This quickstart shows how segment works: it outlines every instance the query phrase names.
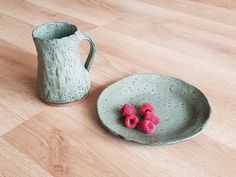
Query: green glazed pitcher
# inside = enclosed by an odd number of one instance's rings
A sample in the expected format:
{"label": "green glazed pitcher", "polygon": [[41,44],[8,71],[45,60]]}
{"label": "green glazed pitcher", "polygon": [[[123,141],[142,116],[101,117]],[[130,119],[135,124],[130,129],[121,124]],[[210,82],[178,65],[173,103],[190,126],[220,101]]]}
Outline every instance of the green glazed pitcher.
{"label": "green glazed pitcher", "polygon": [[[38,93],[40,98],[44,101],[50,104],[63,104],[75,102],[80,101],[88,94],[90,87],[90,83],[88,71],[89,71],[96,51],[96,47],[93,41],[87,34],[80,32],[78,28],[75,25],[63,22],[52,22],[43,24],[35,28],[32,33],[33,38],[36,48],[38,55],[38,62],[37,85]],[[90,52],[84,65],[81,61],[81,58],[79,52],[79,44],[81,40],[87,40],[90,44]]]}

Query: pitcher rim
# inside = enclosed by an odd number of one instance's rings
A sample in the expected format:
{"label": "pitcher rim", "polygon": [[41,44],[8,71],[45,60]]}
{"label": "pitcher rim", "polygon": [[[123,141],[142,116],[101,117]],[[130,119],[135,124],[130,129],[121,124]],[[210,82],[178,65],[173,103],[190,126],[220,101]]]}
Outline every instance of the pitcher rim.
{"label": "pitcher rim", "polygon": [[[75,25],[71,23],[60,21],[55,21],[53,22],[46,22],[36,26],[32,31],[32,36],[35,40],[36,39],[44,41],[49,41],[60,40],[68,38],[72,38],[70,37],[77,35],[75,34],[79,32],[79,31],[78,27]],[[45,39],[38,37],[37,38],[36,31],[37,30],[43,27],[44,26],[49,25],[51,24],[63,24],[70,25],[74,27],[75,27],[76,31],[74,33],[67,36],[61,37],[61,38]]]}

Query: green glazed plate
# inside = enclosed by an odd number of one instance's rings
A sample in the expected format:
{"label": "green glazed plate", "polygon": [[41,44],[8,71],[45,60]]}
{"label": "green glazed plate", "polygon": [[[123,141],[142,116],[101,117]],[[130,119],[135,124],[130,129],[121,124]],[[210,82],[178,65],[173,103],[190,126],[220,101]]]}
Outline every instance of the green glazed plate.
{"label": "green glazed plate", "polygon": [[[97,103],[97,109],[100,120],[103,126],[110,132],[125,139],[125,140],[137,142],[142,144],[157,145],[177,143],[191,138],[200,133],[206,124],[209,118],[211,110],[207,99],[202,92],[193,86],[181,80],[175,78],[162,76],[155,74],[144,73],[146,74],[138,74],[130,76],[119,81],[106,88],[99,97]],[[160,124],[156,127],[155,132],[151,135],[144,134],[135,129],[128,129],[123,124],[122,118],[120,117],[118,112],[124,103],[130,103],[138,109],[145,102],[151,103],[154,107],[156,114],[160,119]]]}

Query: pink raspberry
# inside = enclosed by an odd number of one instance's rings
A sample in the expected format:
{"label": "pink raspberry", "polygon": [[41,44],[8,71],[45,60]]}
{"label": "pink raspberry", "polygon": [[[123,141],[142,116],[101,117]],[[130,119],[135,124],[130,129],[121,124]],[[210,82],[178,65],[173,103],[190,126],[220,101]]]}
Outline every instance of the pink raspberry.
{"label": "pink raspberry", "polygon": [[128,128],[132,129],[136,127],[139,121],[138,117],[135,115],[131,115],[126,117],[125,116],[124,123],[127,128]]}
{"label": "pink raspberry", "polygon": [[160,119],[155,115],[151,112],[149,111],[147,111],[145,116],[144,119],[145,120],[150,120],[154,125],[158,125],[160,123]]}
{"label": "pink raspberry", "polygon": [[151,134],[154,133],[155,129],[155,126],[153,122],[149,120],[142,120],[142,122],[141,120],[137,126],[137,128],[138,130],[143,132],[147,134]]}
{"label": "pink raspberry", "polygon": [[123,106],[119,111],[120,115],[124,117],[132,115],[135,115],[136,114],[136,110],[132,105],[128,104],[124,104]]}
{"label": "pink raspberry", "polygon": [[143,132],[142,124],[143,120],[139,121],[139,122],[136,127],[136,129],[142,132]]}
{"label": "pink raspberry", "polygon": [[148,103],[144,103],[140,108],[140,113],[142,117],[145,117],[147,111],[152,112],[154,115],[155,113],[154,109],[152,105]]}

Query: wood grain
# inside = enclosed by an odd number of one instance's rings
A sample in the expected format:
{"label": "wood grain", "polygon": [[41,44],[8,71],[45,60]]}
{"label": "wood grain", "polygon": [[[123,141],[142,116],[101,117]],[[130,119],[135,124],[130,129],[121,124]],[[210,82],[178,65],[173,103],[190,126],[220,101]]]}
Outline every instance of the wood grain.
{"label": "wood grain", "polygon": [[[45,7],[38,6],[32,3],[25,1],[1,0],[2,7],[0,10],[3,13],[9,16],[13,17],[30,24],[34,25],[38,25],[42,23],[44,23],[48,21],[65,21],[71,23],[75,23],[80,24],[80,30],[85,31],[91,30],[92,29],[97,26],[95,26],[95,25],[78,18],[74,18],[65,14],[63,14],[59,12],[54,11]],[[17,8],[16,10],[15,8],[16,6]],[[17,9],[17,13],[16,12]]]}
{"label": "wood grain", "polygon": [[[158,0],[122,0],[118,1],[110,0],[73,0],[69,1],[41,0],[0,0],[0,177],[45,177],[49,176],[62,177],[99,176],[140,176],[177,177],[181,176],[204,177],[236,177],[236,118],[236,102],[236,2],[232,0],[174,0],[170,1]],[[107,133],[99,123],[96,110],[96,101],[102,90],[110,84],[128,75],[144,72],[152,72],[179,78],[201,89],[208,97],[213,110],[210,122],[205,130],[197,137],[189,141],[174,145],[157,147],[140,145],[126,142]],[[65,21],[78,25],[81,31],[89,33],[96,40],[97,54],[90,73],[92,87],[88,98],[78,105],[56,108],[46,105],[40,101],[36,95],[36,84],[37,62],[36,51],[32,40],[31,31],[37,25],[49,21]],[[84,61],[88,52],[88,44],[83,42],[80,49]]]}
{"label": "wood grain", "polygon": [[52,177],[48,173],[30,160],[29,161],[28,157],[21,153],[13,147],[11,146],[7,143],[4,140],[0,139],[0,146],[1,144],[0,153],[0,176],[3,177],[15,177],[19,176],[32,177],[36,177],[34,176],[41,177]]}

